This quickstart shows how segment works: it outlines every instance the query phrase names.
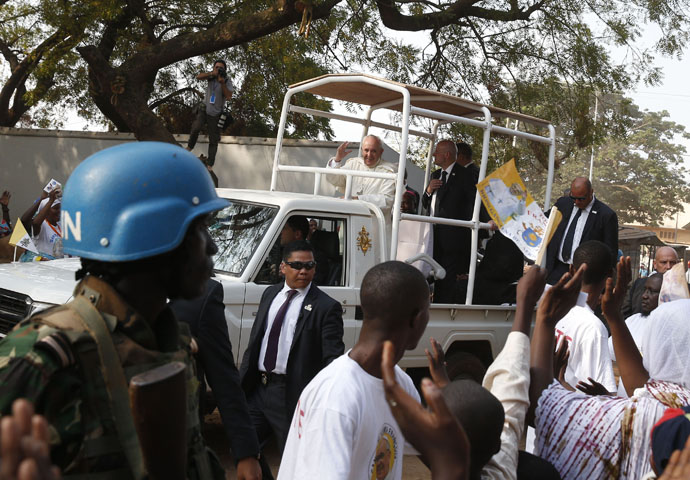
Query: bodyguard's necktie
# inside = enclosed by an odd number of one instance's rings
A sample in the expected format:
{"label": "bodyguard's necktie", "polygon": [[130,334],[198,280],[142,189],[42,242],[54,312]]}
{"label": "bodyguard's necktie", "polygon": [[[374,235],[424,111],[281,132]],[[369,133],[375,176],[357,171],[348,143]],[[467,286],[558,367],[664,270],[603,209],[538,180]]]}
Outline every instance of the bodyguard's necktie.
{"label": "bodyguard's necktie", "polygon": [[288,291],[286,299],[278,311],[274,320],[270,331],[264,359],[264,367],[266,371],[270,373],[274,370],[276,363],[280,334],[286,313],[293,298],[299,292],[293,289]]}
{"label": "bodyguard's necktie", "polygon": [[565,262],[569,261],[571,257],[572,248],[573,244],[574,236],[577,224],[583,210],[578,208],[578,212],[576,214],[569,227],[563,244],[562,253],[562,257]]}
{"label": "bodyguard's necktie", "polygon": [[439,210],[440,196],[439,194],[441,189],[445,187],[446,186],[447,176],[447,171],[443,170],[441,176],[442,185],[441,186],[436,192],[435,202],[434,209],[434,216],[438,216]]}

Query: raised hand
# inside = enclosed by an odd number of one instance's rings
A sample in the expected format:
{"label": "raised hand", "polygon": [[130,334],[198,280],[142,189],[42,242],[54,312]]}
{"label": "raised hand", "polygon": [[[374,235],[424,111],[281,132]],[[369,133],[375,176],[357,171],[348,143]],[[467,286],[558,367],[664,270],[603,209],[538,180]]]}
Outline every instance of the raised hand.
{"label": "raised hand", "polygon": [[10,199],[11,197],[11,193],[8,191],[3,191],[2,196],[0,196],[0,204],[1,204],[7,207],[9,204]]}
{"label": "raised hand", "polygon": [[516,299],[518,304],[523,303],[534,308],[537,302],[544,292],[544,288],[546,284],[546,271],[538,266],[535,265],[529,268],[523,276],[519,280],[516,291]]}
{"label": "raised hand", "polygon": [[611,395],[603,385],[597,382],[590,377],[588,377],[589,383],[583,381],[579,381],[576,386],[577,389],[589,395],[595,396],[598,395]]}
{"label": "raised hand", "polygon": [[340,145],[337,149],[335,159],[336,162],[339,162],[347,155],[353,151],[347,149],[349,142],[344,142],[344,143]]}
{"label": "raised hand", "polygon": [[685,480],[690,478],[690,438],[689,436],[684,448],[682,451],[678,450],[674,451],[667,464],[662,475],[657,480]]}
{"label": "raised hand", "polygon": [[553,363],[554,376],[564,387],[573,390],[572,386],[567,383],[565,379],[565,373],[567,368],[569,356],[569,343],[565,337],[562,338],[554,354],[554,365]]}
{"label": "raised hand", "polygon": [[430,353],[429,349],[424,349],[429,363],[429,368],[432,379],[440,389],[450,383],[446,368],[445,356],[442,347],[434,338],[430,338],[432,350]]}
{"label": "raised hand", "polygon": [[586,264],[582,264],[575,274],[572,278],[569,273],[564,274],[557,283],[544,293],[537,311],[537,320],[546,322],[553,327],[575,305],[581,288],[582,278],[586,269]]}
{"label": "raised hand", "polygon": [[617,270],[616,285],[614,289],[612,277],[607,279],[605,291],[601,302],[602,312],[607,320],[611,319],[615,320],[619,318],[622,320],[621,309],[630,280],[632,275],[630,263],[630,257],[621,257],[617,265]]}
{"label": "raised hand", "polygon": [[61,189],[57,188],[54,188],[48,195],[49,200],[48,205],[52,206],[52,205],[55,200],[56,199],[61,197],[62,193]]}
{"label": "raised hand", "polygon": [[425,409],[398,384],[395,376],[394,347],[390,341],[385,341],[383,348],[382,361],[381,365],[386,399],[395,418],[404,436],[424,457],[429,462],[433,480],[466,479],[469,473],[469,443],[462,427],[448,409],[440,389],[429,379],[422,379],[422,392],[430,410]]}
{"label": "raised hand", "polygon": [[12,415],[3,417],[0,423],[0,480],[27,480],[32,479],[51,480],[60,478],[59,469],[51,464],[50,456],[48,426],[46,421],[41,415],[35,415],[32,404],[24,399],[17,399],[12,406]]}

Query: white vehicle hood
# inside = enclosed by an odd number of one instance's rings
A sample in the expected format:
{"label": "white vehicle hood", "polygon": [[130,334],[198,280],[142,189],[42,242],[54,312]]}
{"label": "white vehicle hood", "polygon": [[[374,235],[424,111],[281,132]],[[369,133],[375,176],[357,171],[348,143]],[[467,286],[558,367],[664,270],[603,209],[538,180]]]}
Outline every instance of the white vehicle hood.
{"label": "white vehicle hood", "polygon": [[48,261],[0,264],[0,288],[28,295],[35,301],[53,304],[62,304],[67,302],[71,297],[76,284],[75,273],[80,267],[80,258],[67,258]]}

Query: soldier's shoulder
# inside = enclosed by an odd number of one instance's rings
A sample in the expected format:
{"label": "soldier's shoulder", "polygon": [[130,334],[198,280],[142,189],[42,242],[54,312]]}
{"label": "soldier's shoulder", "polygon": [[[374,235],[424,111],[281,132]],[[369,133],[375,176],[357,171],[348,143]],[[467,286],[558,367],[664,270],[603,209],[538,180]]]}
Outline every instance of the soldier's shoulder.
{"label": "soldier's shoulder", "polygon": [[86,335],[75,312],[63,306],[59,306],[41,312],[18,323],[15,327],[0,343],[0,367],[13,357],[22,357],[29,356],[34,357],[34,361],[55,363],[60,367],[66,367],[74,364],[76,360],[73,350],[73,344],[80,338]]}

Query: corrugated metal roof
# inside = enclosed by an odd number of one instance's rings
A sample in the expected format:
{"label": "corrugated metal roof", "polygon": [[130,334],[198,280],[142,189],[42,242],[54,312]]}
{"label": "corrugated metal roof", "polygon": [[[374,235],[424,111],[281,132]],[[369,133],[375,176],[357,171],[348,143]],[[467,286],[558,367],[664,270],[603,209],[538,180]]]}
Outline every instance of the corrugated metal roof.
{"label": "corrugated metal roof", "polygon": [[666,244],[658,238],[654,232],[630,226],[619,226],[619,242],[630,242],[635,241],[639,244],[649,245],[664,246]]}

